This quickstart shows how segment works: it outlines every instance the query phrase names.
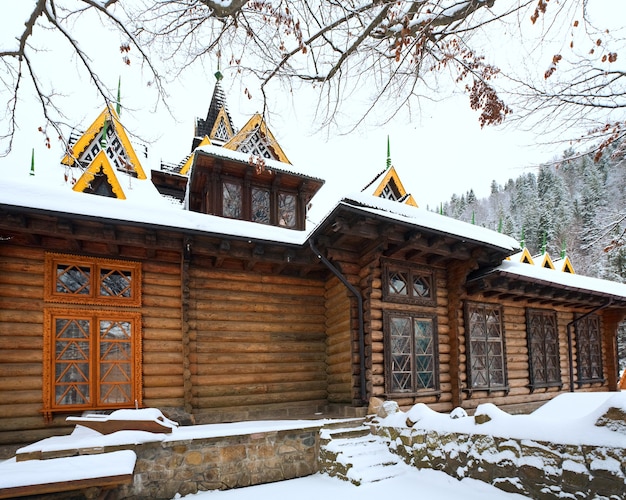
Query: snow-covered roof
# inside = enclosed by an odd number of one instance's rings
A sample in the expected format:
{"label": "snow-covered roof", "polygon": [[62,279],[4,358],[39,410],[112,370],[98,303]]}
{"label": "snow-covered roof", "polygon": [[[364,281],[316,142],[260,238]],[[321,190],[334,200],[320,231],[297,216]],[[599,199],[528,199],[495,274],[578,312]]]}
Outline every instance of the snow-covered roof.
{"label": "snow-covered roof", "polygon": [[406,224],[424,228],[440,234],[453,236],[464,240],[499,248],[506,252],[512,253],[519,249],[519,244],[515,239],[503,234],[420,208],[390,200],[361,193],[353,193],[339,201],[339,205],[353,207],[365,212]]}
{"label": "snow-covered roof", "polygon": [[[64,179],[62,166],[56,170],[39,170],[35,176],[17,175],[0,177],[0,205],[19,207],[77,216],[196,233],[214,235],[299,246],[304,245],[334,212],[341,209],[357,210],[393,222],[428,230],[434,233],[452,237],[497,249],[505,254],[512,254],[519,249],[519,244],[515,239],[500,233],[419,208],[359,192],[353,193],[335,203],[317,225],[309,223],[306,230],[302,231],[225,218],[184,210],[161,196],[151,181],[124,176],[119,177],[128,199],[122,200],[77,192],[71,189],[71,183]],[[571,274],[512,261],[504,261],[500,266],[490,271],[509,275],[522,279],[539,281],[566,289],[588,291],[607,297],[626,298],[626,284]],[[246,154],[213,146],[201,148],[208,154],[240,161],[248,161]],[[301,174],[294,169],[285,169],[286,164],[267,160],[267,168]]]}
{"label": "snow-covered roof", "polygon": [[525,279],[544,283],[548,285],[555,285],[573,291],[578,291],[593,292],[598,295],[602,295],[608,298],[617,298],[621,300],[626,299],[626,284],[575,274],[563,272],[548,268],[532,265],[525,263],[509,261],[503,261],[501,265],[490,271],[492,273],[498,273],[502,275],[507,275],[519,279]]}
{"label": "snow-covered roof", "polygon": [[[203,152],[215,157],[232,160],[244,163],[248,163],[251,157],[250,154],[229,149],[224,147],[212,145],[199,146],[195,151],[198,152]],[[319,182],[323,184],[324,180],[317,177],[311,172],[307,172],[302,169],[294,167],[290,164],[270,159],[264,159],[265,167],[268,170],[296,175],[300,176],[304,176]]]}

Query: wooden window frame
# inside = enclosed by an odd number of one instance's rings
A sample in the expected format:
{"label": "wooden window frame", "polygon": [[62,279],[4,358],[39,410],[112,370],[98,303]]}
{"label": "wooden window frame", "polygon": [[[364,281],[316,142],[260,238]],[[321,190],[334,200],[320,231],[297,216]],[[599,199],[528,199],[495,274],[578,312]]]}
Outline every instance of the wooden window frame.
{"label": "wooden window frame", "polygon": [[[385,387],[386,395],[396,397],[416,397],[436,395],[438,399],[441,395],[440,384],[439,353],[439,342],[438,335],[437,318],[436,314],[429,314],[413,313],[393,311],[384,311],[383,313],[385,348]],[[398,391],[393,389],[393,354],[391,336],[392,331],[391,322],[393,318],[405,318],[409,320],[411,324],[410,353],[410,375],[411,379],[409,391]],[[433,387],[422,388],[418,387],[418,375],[415,346],[415,334],[414,321],[426,320],[430,322],[432,326],[432,367]]]}
{"label": "wooden window frame", "polygon": [[[408,264],[402,261],[386,260],[383,264],[383,301],[390,302],[428,306],[436,307],[437,303],[436,270],[422,266]],[[406,274],[408,278],[407,283],[407,295],[403,295],[395,294],[390,292],[390,276],[397,272]],[[427,278],[430,282],[430,293],[428,297],[418,296],[413,295],[413,284],[416,277]]]}
{"label": "wooden window frame", "polygon": [[[465,304],[465,336],[467,360],[466,370],[468,383],[465,391],[469,393],[470,398],[473,391],[485,391],[489,392],[504,391],[507,395],[509,391],[505,333],[503,319],[503,307],[497,304],[467,301]],[[481,309],[485,320],[487,311],[492,311],[497,313],[499,334],[497,337],[498,341],[494,340],[489,341],[488,333],[485,336],[484,344],[486,361],[487,384],[483,385],[475,385],[474,363],[477,359],[473,343],[474,341],[477,345],[480,341],[473,337],[471,317],[472,309]],[[491,342],[500,344],[500,355],[502,368],[502,384],[491,383],[492,373],[489,352],[490,341]]]}
{"label": "wooden window frame", "polygon": [[[538,388],[556,387],[563,388],[560,367],[559,344],[558,324],[556,311],[543,309],[538,309],[528,308],[526,311],[526,327],[528,354],[530,387],[532,391]],[[548,374],[548,370],[549,364],[548,359],[550,346],[553,350],[557,369],[557,377],[551,380]],[[546,322],[550,322],[555,331],[554,341],[552,343],[546,336],[546,331],[547,327]],[[542,369],[545,374],[543,381],[537,376]],[[539,332],[535,327],[539,327]]]}
{"label": "wooden window frame", "polygon": [[[303,225],[301,193],[295,190],[280,188],[271,185],[267,185],[240,178],[227,175],[220,175],[217,183],[220,187],[217,191],[218,195],[215,205],[217,215],[235,220],[240,220],[289,229],[296,230],[304,229]],[[252,195],[253,189],[266,190],[269,194],[269,221],[265,222],[255,221],[252,212]],[[224,213],[224,187],[227,183],[240,186],[241,192],[240,217],[232,217]],[[290,225],[283,223],[280,211],[280,200],[281,196],[288,196],[293,197],[294,201],[293,208],[293,215],[294,223]]]}
{"label": "wooden window frame", "polygon": [[[69,254],[46,253],[45,260],[44,301],[49,302],[81,304],[110,305],[128,307],[139,307],[141,303],[141,264],[137,262],[69,255]],[[79,266],[89,269],[89,293],[83,295],[62,293],[57,291],[57,274],[56,270],[58,265]],[[100,295],[101,284],[100,277],[103,269],[110,269],[123,271],[131,273],[130,292],[130,297]]]}
{"label": "wooden window frame", "polygon": [[[44,309],[44,336],[43,399],[43,412],[47,419],[51,418],[52,413],[59,412],[71,412],[89,410],[116,409],[142,406],[142,385],[141,354],[142,350],[141,313],[124,310],[95,310],[79,308],[66,308],[50,307]],[[57,319],[78,320],[85,320],[90,322],[89,338],[85,341],[89,343],[89,350],[88,361],[89,367],[88,380],[90,399],[87,403],[77,404],[57,404],[55,400],[56,396],[56,368],[57,364],[56,353],[56,330],[55,325]],[[99,325],[100,321],[122,321],[131,323],[130,350],[130,400],[119,403],[100,403],[101,373],[100,345],[101,343]]]}
{"label": "wooden window frame", "polygon": [[[594,314],[585,317],[576,318],[575,323],[576,355],[577,375],[579,388],[582,384],[605,383],[602,350],[602,342],[601,319],[598,315]],[[599,376],[592,376],[592,371],[599,372]]]}

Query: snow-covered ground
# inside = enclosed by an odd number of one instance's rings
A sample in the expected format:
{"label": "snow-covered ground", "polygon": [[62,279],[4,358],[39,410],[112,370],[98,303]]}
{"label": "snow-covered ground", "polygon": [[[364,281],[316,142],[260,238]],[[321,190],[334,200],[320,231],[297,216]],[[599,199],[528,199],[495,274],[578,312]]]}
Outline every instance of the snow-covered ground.
{"label": "snow-covered ground", "polygon": [[360,500],[405,499],[452,500],[514,500],[526,498],[520,495],[507,493],[483,482],[467,478],[459,481],[441,472],[430,470],[417,470],[407,465],[407,473],[394,478],[356,486],[349,482],[318,473],[312,476],[287,481],[231,490],[204,492],[179,498],[190,500],[259,500],[263,499],[282,500],[347,500],[356,498]]}
{"label": "snow-covered ground", "polygon": [[[476,413],[490,416],[491,420],[482,424],[476,424],[474,418],[465,416],[463,411],[456,410],[450,414],[436,413],[420,403],[407,412],[393,413],[379,421],[382,426],[404,427],[408,417],[416,427],[446,432],[482,433],[505,437],[541,440],[563,443],[626,447],[626,433],[595,425],[597,419],[605,413],[609,407],[617,408],[626,414],[626,391],[595,393],[566,393],[558,396],[530,415],[509,415],[490,404],[480,405]],[[186,496],[190,500],[243,500],[263,498],[298,500],[329,500],[357,497],[361,500],[379,499],[383,496],[414,497],[433,499],[505,499],[524,498],[519,495],[506,493],[483,482],[467,478],[460,481],[441,472],[415,469],[407,465],[405,471],[397,477],[377,482],[364,482],[360,486],[321,474],[282,482],[232,490],[205,492]],[[139,431],[119,431],[106,436],[78,424],[72,435],[49,438],[22,448],[21,453],[45,452],[67,449],[90,448],[156,441],[170,441],[294,428],[320,425],[318,421],[301,420],[297,421],[266,421],[177,427],[173,424],[172,433],[158,434]],[[35,460],[17,463],[14,459],[0,462],[0,488],[36,482],[58,481],[62,472],[70,475],[63,480],[71,481],[81,468],[88,468],[99,477],[119,473],[114,467],[119,466],[101,455],[95,457],[70,457],[53,460]],[[160,411],[146,409],[137,411],[137,419],[159,418]],[[130,452],[133,456],[124,467],[131,474],[134,464],[134,453]],[[77,463],[84,460],[98,460],[97,466]]]}
{"label": "snow-covered ground", "polygon": [[[530,415],[509,415],[490,404],[479,407],[478,411],[489,416],[492,420],[477,427],[472,417],[463,417],[463,412],[454,412],[458,418],[450,418],[450,415],[434,412],[424,405],[416,405],[408,413],[398,412],[381,420],[382,425],[402,427],[406,425],[406,417],[410,418],[418,427],[446,432],[482,432],[493,435],[554,441],[563,443],[626,446],[626,435],[614,432],[606,428],[594,426],[596,421],[610,406],[626,410],[626,393],[603,392],[599,393],[568,393],[558,396]],[[508,493],[486,483],[468,478],[460,481],[442,472],[430,470],[418,470],[407,465],[404,473],[398,477],[356,486],[349,482],[319,474],[299,479],[232,490],[204,492],[183,497],[188,500],[256,500],[260,498],[270,498],[274,500],[331,500],[357,497],[361,500],[379,500],[383,498],[426,498],[430,500],[465,499],[495,499],[510,500],[526,498],[520,495]]]}

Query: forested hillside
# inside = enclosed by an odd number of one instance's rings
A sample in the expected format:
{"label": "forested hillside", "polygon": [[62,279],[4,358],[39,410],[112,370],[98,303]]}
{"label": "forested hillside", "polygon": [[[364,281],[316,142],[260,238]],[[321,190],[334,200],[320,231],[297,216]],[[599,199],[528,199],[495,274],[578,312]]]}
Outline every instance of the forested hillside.
{"label": "forested hillside", "polygon": [[[531,172],[510,180],[503,186],[492,181],[490,196],[478,200],[472,189],[461,195],[453,195],[450,201],[441,205],[440,211],[449,216],[500,231],[515,238],[527,247],[532,255],[541,254],[545,248],[553,259],[566,252],[572,262],[576,273],[626,283],[626,141],[609,147],[597,161],[592,154],[580,155],[571,150],[565,152],[562,157]],[[626,324],[622,324],[620,350],[622,365],[626,368]]]}

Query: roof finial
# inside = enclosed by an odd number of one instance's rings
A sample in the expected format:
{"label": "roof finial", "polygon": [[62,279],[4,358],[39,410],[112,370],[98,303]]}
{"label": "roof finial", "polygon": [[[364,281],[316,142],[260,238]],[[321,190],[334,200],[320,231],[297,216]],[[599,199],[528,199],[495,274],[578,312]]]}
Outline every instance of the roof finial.
{"label": "roof finial", "polygon": [[32,150],[31,160],[30,175],[30,176],[34,176],[35,174],[35,168],[34,151],[34,147]]}
{"label": "roof finial", "polygon": [[566,242],[565,239],[562,243],[561,255],[561,259],[564,259],[566,255]]}
{"label": "roof finial", "polygon": [[121,75],[118,79],[118,87],[117,96],[116,111],[118,116],[120,116],[121,110]]}
{"label": "roof finial", "polygon": [[220,70],[221,52],[221,50],[218,50],[217,55],[217,70],[214,74],[215,77],[218,82],[223,78],[223,75]]}
{"label": "roof finial", "polygon": [[387,154],[386,167],[388,170],[391,166],[390,146],[390,139],[388,134],[387,141]]}

